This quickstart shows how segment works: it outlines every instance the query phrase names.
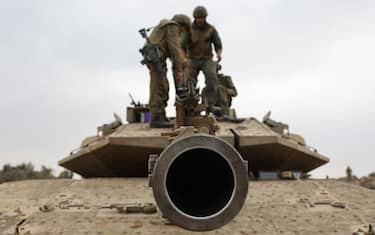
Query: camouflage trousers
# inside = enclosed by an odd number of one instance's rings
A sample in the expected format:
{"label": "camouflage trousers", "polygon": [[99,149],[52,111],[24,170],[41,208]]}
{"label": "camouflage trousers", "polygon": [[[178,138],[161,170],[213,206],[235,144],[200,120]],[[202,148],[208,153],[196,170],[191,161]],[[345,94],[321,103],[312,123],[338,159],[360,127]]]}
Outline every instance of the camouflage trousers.
{"label": "camouflage trousers", "polygon": [[169,97],[169,83],[166,74],[167,74],[166,59],[162,60],[162,72],[158,71],[155,65],[152,64],[148,66],[150,73],[150,85],[149,104],[151,120],[158,120],[160,117],[165,115],[165,108],[167,104]]}
{"label": "camouflage trousers", "polygon": [[217,77],[216,66],[215,62],[211,59],[190,59],[189,76],[194,82],[194,83],[196,87],[199,72],[202,71],[205,77],[205,82],[206,86],[205,89],[206,89],[204,98],[207,102],[209,106],[211,106],[215,105],[216,101],[217,93]]}
{"label": "camouflage trousers", "polygon": [[[228,115],[232,100],[232,97],[227,93],[227,89],[226,87],[222,85],[218,85],[217,90],[217,94],[215,106],[216,106],[220,107],[222,115]],[[207,98],[207,91],[206,86],[202,91],[202,95],[206,100]]]}
{"label": "camouflage trousers", "polygon": [[216,105],[220,107],[222,112],[224,115],[228,115],[229,113],[229,109],[231,105],[232,99],[232,97],[227,93],[227,89],[225,86],[219,85],[217,91],[217,100]]}

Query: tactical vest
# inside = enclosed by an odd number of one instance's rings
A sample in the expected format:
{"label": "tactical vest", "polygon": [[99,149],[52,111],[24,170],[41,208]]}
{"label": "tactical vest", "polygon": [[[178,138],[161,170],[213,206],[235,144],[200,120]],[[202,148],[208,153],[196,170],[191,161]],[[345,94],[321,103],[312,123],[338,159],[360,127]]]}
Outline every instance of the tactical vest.
{"label": "tactical vest", "polygon": [[208,24],[207,24],[202,28],[193,25],[190,35],[190,42],[188,48],[188,54],[189,58],[196,59],[207,59],[212,58],[213,55],[212,50],[212,43],[213,33],[215,32],[215,28],[212,26]]}
{"label": "tactical vest", "polygon": [[158,45],[166,57],[169,57],[170,55],[167,44],[166,39],[166,35],[168,28],[168,26],[173,25],[179,26],[177,22],[170,20],[164,19],[160,21],[160,23],[156,26],[154,28],[150,36],[149,37],[150,42],[153,44]]}
{"label": "tactical vest", "polygon": [[217,76],[218,80],[218,84],[222,85],[227,88],[232,88],[232,86],[231,77],[220,73]]}
{"label": "tactical vest", "polygon": [[233,82],[231,76],[226,75],[219,73],[217,76],[218,80],[218,84],[226,88],[234,89],[235,93],[234,97],[235,96],[237,96],[237,91],[236,87],[235,87]]}

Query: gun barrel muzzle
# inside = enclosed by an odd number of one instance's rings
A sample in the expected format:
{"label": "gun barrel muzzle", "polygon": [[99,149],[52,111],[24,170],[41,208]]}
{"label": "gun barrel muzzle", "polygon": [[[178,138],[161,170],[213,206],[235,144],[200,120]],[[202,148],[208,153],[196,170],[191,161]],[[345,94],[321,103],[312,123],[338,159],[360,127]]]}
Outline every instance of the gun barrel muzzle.
{"label": "gun barrel muzzle", "polygon": [[156,161],[152,175],[151,182],[155,199],[164,217],[165,217],[175,224],[187,229],[195,231],[208,231],[221,227],[233,219],[241,209],[246,199],[248,190],[248,184],[247,161],[244,161],[238,152],[227,142],[217,137],[203,134],[196,134],[186,137],[182,137],[173,142],[164,150]]}

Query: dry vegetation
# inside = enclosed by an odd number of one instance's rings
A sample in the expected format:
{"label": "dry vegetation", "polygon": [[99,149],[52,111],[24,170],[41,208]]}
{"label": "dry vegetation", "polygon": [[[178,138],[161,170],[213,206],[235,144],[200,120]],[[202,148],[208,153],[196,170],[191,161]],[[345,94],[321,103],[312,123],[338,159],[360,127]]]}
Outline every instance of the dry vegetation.
{"label": "dry vegetation", "polygon": [[370,189],[374,189],[375,191],[375,172],[370,173],[368,176],[360,177],[360,178],[354,175],[353,175],[352,171],[350,167],[347,167],[346,172],[346,177],[344,177],[338,178],[339,181],[343,181],[354,184],[362,186]]}
{"label": "dry vegetation", "polygon": [[57,177],[53,175],[53,171],[52,169],[45,166],[42,166],[40,170],[35,170],[34,165],[31,163],[24,163],[17,165],[13,166],[9,164],[5,164],[0,171],[0,183],[4,183],[5,182],[22,180],[33,179],[43,179],[66,178],[71,178],[73,177],[73,173],[69,171],[62,171]]}

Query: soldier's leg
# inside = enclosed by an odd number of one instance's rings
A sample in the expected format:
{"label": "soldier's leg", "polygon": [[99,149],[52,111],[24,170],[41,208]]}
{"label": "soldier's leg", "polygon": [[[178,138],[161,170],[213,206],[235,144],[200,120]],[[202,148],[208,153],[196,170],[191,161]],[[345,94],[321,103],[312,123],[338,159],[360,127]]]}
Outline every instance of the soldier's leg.
{"label": "soldier's leg", "polygon": [[221,108],[221,112],[223,115],[227,115],[229,112],[229,97],[226,90],[226,87],[222,86],[223,85],[218,85],[217,90],[217,99],[216,104]]}
{"label": "soldier's leg", "polygon": [[166,78],[166,69],[164,65],[163,73],[161,73],[157,70],[155,66],[151,65],[150,66],[150,91],[149,102],[151,121],[161,120],[161,117],[164,117],[165,113],[165,108],[167,105],[169,88],[169,84],[167,79]]}
{"label": "soldier's leg", "polygon": [[167,106],[167,105],[169,98],[169,83],[167,79],[163,79],[161,82],[160,87],[161,85],[159,92],[160,90],[160,95],[162,99],[163,103],[163,104],[160,110],[160,115],[162,120],[167,120],[167,118],[165,109]]}
{"label": "soldier's leg", "polygon": [[198,80],[197,82],[199,70],[199,60],[190,59],[189,62],[189,68],[188,79],[194,82],[194,86],[196,87]]}
{"label": "soldier's leg", "polygon": [[160,87],[159,90],[160,94],[159,94],[163,102],[162,109],[163,110],[161,110],[165,117],[165,107],[167,107],[167,105],[169,98],[169,83],[167,78],[165,76],[165,79],[162,79],[160,83]]}
{"label": "soldier's leg", "polygon": [[205,90],[207,90],[205,86],[202,90],[201,94],[202,96],[203,102],[207,103],[207,91]]}
{"label": "soldier's leg", "polygon": [[215,106],[217,98],[217,79],[216,64],[210,59],[208,59],[204,61],[204,63],[202,69],[205,76],[206,90],[206,98],[209,106],[211,107]]}

